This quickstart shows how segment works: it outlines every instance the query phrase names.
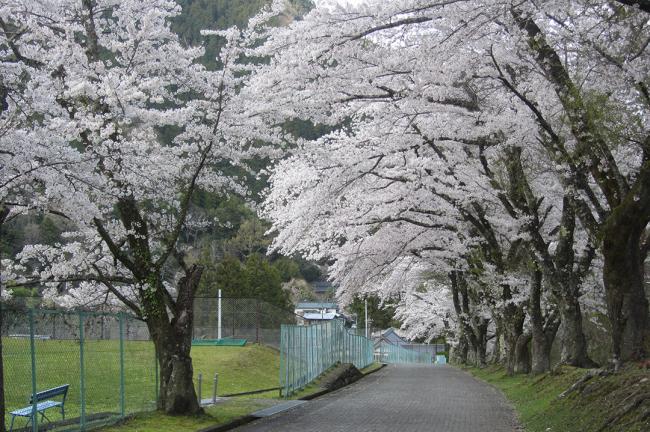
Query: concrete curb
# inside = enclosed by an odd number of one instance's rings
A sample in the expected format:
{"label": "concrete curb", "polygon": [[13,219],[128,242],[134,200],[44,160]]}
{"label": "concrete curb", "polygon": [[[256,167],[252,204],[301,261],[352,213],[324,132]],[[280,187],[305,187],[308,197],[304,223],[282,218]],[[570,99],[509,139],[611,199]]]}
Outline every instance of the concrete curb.
{"label": "concrete curb", "polygon": [[[230,422],[224,424],[213,426],[198,430],[197,432],[223,432],[228,431],[252,422],[258,419],[258,418],[251,415],[245,415],[247,416],[240,417]],[[325,389],[297,399],[307,401],[315,399],[324,395],[344,388],[353,383],[353,381],[347,385],[336,389]],[[384,368],[388,364],[382,363],[381,366],[365,374],[354,382],[357,382],[369,375],[370,375]]]}
{"label": "concrete curb", "polygon": [[235,393],[220,395],[220,397],[233,397],[247,395],[257,394],[269,392],[282,389],[280,388],[282,387],[275,387],[271,388],[257,390],[238,393]]}
{"label": "concrete curb", "polygon": [[197,432],[223,432],[231,430],[249,423],[257,419],[257,418],[251,415],[245,415],[247,416],[240,417],[227,423],[221,425],[213,426],[198,430]]}

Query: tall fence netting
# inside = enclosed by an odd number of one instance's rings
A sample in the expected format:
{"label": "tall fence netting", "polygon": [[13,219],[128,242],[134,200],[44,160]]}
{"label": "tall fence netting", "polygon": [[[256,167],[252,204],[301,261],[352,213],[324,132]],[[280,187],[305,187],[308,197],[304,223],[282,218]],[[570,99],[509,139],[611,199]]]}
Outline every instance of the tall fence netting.
{"label": "tall fence netting", "polygon": [[[85,429],[99,424],[110,423],[130,413],[156,409],[156,376],[157,366],[154,347],[145,324],[126,314],[24,309],[16,309],[3,306],[3,323],[1,331],[3,352],[6,430],[36,430],[43,425],[68,429]],[[42,410],[30,400],[32,394],[68,385],[63,406]],[[47,399],[62,402],[64,394],[59,394]],[[34,410],[41,412],[33,416]]]}
{"label": "tall fence netting", "polygon": [[398,345],[388,343],[381,341],[375,349],[375,358],[377,362],[394,364],[407,363],[431,364],[433,360],[433,357],[430,351],[420,351]]}
{"label": "tall fence netting", "polygon": [[303,388],[329,368],[338,363],[352,363],[359,369],[364,368],[373,363],[373,345],[372,341],[362,336],[357,336],[346,329],[342,320],[334,320],[324,323],[307,326],[289,325],[282,325],[281,336],[280,386],[285,397]]}
{"label": "tall fence netting", "polygon": [[[246,298],[221,298],[221,338],[245,339],[249,342],[263,344],[279,349],[280,345],[280,328],[282,324],[295,324],[297,316],[290,310],[281,308],[261,300]],[[208,339],[217,339],[219,335],[219,299],[212,297],[207,298],[196,298],[194,304],[194,323],[193,338],[197,340]]]}

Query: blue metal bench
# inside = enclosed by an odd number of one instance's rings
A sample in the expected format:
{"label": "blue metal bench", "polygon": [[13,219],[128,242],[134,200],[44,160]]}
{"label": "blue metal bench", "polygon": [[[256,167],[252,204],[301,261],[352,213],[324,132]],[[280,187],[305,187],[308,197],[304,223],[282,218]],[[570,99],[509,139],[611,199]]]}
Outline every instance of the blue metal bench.
{"label": "blue metal bench", "polygon": [[[60,386],[39,392],[31,396],[29,402],[30,406],[25,407],[11,412],[12,418],[10,428],[10,432],[12,431],[14,423],[15,417],[28,417],[29,419],[25,427],[34,421],[33,414],[34,407],[33,405],[36,401],[36,413],[41,415],[41,420],[47,419],[45,420],[52,421],[44,414],[47,409],[59,407],[63,419],[65,419],[65,415],[64,406],[69,386],[69,384]],[[49,400],[50,399],[58,396],[62,396],[61,401]]]}

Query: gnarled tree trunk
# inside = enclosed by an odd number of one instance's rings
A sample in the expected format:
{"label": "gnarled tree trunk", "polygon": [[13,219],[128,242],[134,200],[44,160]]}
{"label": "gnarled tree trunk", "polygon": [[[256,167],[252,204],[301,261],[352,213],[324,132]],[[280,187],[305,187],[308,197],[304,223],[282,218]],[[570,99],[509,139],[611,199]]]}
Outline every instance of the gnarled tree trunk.
{"label": "gnarled tree trunk", "polygon": [[515,343],[514,366],[514,373],[519,374],[528,374],[531,370],[531,361],[530,350],[529,346],[531,339],[531,333],[520,334]]}
{"label": "gnarled tree trunk", "polygon": [[472,309],[474,306],[468,288],[467,283],[462,272],[454,271],[449,274],[451,285],[453,303],[461,331],[467,345],[468,352],[466,356],[466,361],[469,360],[479,367],[486,367],[487,330],[489,325],[489,319],[476,316]]}
{"label": "gnarled tree trunk", "polygon": [[551,367],[550,355],[551,347],[559,326],[559,321],[554,311],[544,318],[541,305],[542,281],[542,275],[541,271],[536,271],[533,275],[531,286],[531,293],[529,301],[529,310],[531,325],[531,367],[530,371],[534,374],[539,374],[549,371]]}
{"label": "gnarled tree trunk", "polygon": [[482,368],[487,366],[487,331],[489,323],[488,319],[477,317],[472,318],[472,327],[474,331],[476,342],[474,347],[475,351],[475,362],[478,367]]}
{"label": "gnarled tree trunk", "polygon": [[[650,136],[646,136],[642,145],[643,159],[637,175],[632,179],[627,178],[622,173],[611,150],[612,146],[601,130],[601,126],[591,115],[583,99],[582,89],[575,84],[557,52],[547,41],[544,34],[531,15],[516,7],[512,7],[511,13],[520,29],[528,34],[528,44],[538,65],[545,73],[562,104],[576,141],[574,155],[587,162],[588,170],[583,175],[590,174],[598,185],[610,210],[601,209],[605,221],[603,225],[588,221],[585,226],[593,236],[602,238],[602,251],[604,258],[603,278],[612,333],[613,354],[616,361],[644,358],[650,323],[648,304],[643,285],[641,238],[650,219]],[[574,181],[582,190],[591,191],[586,181],[576,177]]]}
{"label": "gnarled tree trunk", "polygon": [[[604,267],[603,272],[608,308],[608,313],[612,329],[613,353],[616,360],[643,359],[646,355],[645,346],[649,332],[648,302],[644,288],[644,275],[640,240],[646,225],[644,221],[638,218],[638,202],[630,198],[613,211],[605,225],[602,250],[604,258]],[[650,202],[650,195],[640,199]],[[650,184],[644,189],[650,194]],[[650,183],[650,173],[647,181]]]}
{"label": "gnarled tree trunk", "polygon": [[457,346],[452,350],[451,356],[454,362],[458,364],[466,365],[468,362],[468,344],[465,336],[461,332]]}
{"label": "gnarled tree trunk", "polygon": [[186,276],[179,281],[179,295],[176,301],[171,321],[164,310],[159,310],[146,320],[155,346],[159,367],[160,382],[158,408],[168,414],[195,414],[202,411],[198,401],[193,382],[193,368],[190,354],[192,338],[193,316],[193,294],[197,288],[203,269],[198,266],[194,266],[186,271]]}
{"label": "gnarled tree trunk", "polygon": [[597,366],[595,362],[588,356],[587,349],[587,341],[583,331],[581,308],[577,297],[569,296],[559,296],[558,302],[560,318],[562,325],[562,330],[560,333],[560,363],[578,367],[588,368]]}
{"label": "gnarled tree trunk", "polygon": [[[520,339],[523,335],[523,326],[525,318],[524,307],[520,305],[511,304],[505,305],[503,316],[503,321],[504,339],[506,350],[506,368],[507,374],[511,376],[516,373],[518,361],[518,346],[521,347],[525,339]],[[510,299],[509,288],[504,288],[507,293],[506,297]],[[523,354],[520,349],[519,354]]]}
{"label": "gnarled tree trunk", "polygon": [[491,358],[490,357],[490,362],[494,364],[499,364],[501,361],[501,343],[502,335],[501,326],[497,320],[496,322],[496,328],[494,337],[495,343],[494,341],[494,346]]}

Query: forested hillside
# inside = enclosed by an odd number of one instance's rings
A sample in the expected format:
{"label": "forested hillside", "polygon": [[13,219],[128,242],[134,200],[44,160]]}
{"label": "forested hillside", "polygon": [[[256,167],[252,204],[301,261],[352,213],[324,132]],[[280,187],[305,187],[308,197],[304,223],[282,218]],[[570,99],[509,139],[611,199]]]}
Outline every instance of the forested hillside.
{"label": "forested hillside", "polygon": [[[177,0],[182,8],[182,14],[175,20],[173,28],[187,45],[198,45],[205,43],[206,53],[204,57],[204,63],[211,66],[215,66],[215,58],[221,45],[219,38],[211,37],[205,37],[200,34],[201,30],[210,29],[224,29],[233,26],[243,27],[250,17],[259,11],[264,5],[268,4],[270,0]],[[304,13],[310,6],[310,0],[293,0],[291,4],[292,8],[287,11],[286,19],[289,20]]]}

